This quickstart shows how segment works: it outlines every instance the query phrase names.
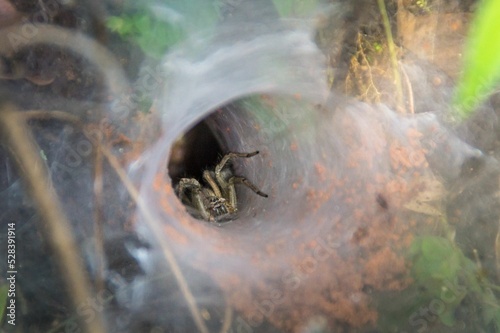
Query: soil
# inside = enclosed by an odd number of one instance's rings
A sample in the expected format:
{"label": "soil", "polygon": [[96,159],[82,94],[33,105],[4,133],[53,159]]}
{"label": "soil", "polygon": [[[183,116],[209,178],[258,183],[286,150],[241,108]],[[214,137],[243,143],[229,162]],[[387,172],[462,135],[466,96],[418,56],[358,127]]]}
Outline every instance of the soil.
{"label": "soil", "polygon": [[[405,256],[415,236],[439,228],[440,188],[428,175],[429,156],[435,153],[425,142],[426,133],[412,127],[399,137],[390,137],[375,107],[365,120],[384,141],[368,150],[354,118],[325,119],[326,126],[337,127],[348,148],[348,165],[354,175],[371,175],[360,179],[340,178],[328,159],[312,161],[310,177],[325,187],[307,189],[308,179],[295,179],[290,182],[290,193],[304,189],[303,211],[310,212],[289,225],[290,234],[269,241],[270,235],[280,235],[271,230],[262,232],[221,231],[190,217],[176,198],[167,170],[157,176],[155,187],[166,215],[175,216],[181,228],[164,224],[162,234],[178,258],[190,258],[181,265],[194,276],[201,276],[217,297],[217,307],[205,307],[214,329],[223,327],[225,307],[235,311],[230,329],[252,329],[256,331],[310,332],[314,329],[354,332],[376,327],[380,316],[372,296],[397,294],[412,284],[409,272],[412,267]],[[409,1],[387,1],[402,71],[404,105],[398,105],[387,44],[378,9],[365,1],[353,2],[338,31],[329,31],[329,24],[317,36],[318,43],[327,54],[333,73],[332,88],[369,103],[383,103],[408,114],[428,111],[441,96],[430,96],[433,92],[412,84],[419,74],[410,66],[425,64],[427,79],[435,86],[447,86],[459,76],[462,46],[475,1],[428,1],[428,7],[422,8]],[[136,205],[112,165],[101,155],[99,145],[107,147],[123,167],[129,167],[160,132],[155,108],[142,112],[137,105],[133,116],[119,124],[110,119],[93,120],[97,117],[79,117],[90,122],[76,125],[63,119],[36,116],[29,122],[40,149],[45,156],[64,209],[69,214],[77,238],[85,252],[93,249],[86,239],[95,238],[95,219],[104,224],[103,246],[113,270],[129,283],[145,275],[136,257],[126,250],[129,239],[139,247],[152,247],[148,240],[135,238]],[[78,55],[50,45],[34,45],[2,58],[1,90],[16,102],[21,112],[32,110],[63,111],[73,114],[99,113],[110,97],[101,74]],[[13,219],[18,221],[20,236],[36,245],[21,250],[19,262],[25,264],[25,276],[20,278],[25,309],[21,315],[23,332],[46,332],[59,326],[72,312],[66,292],[59,290],[58,266],[50,257],[34,205],[21,187],[22,172],[15,170],[8,145],[1,143],[0,195],[6,206],[0,224]],[[197,141],[207,141],[209,127],[202,125],[194,130],[171,152],[170,177],[177,178],[187,173],[198,178],[201,170],[214,163],[222,150],[211,137],[213,149],[204,148],[204,155],[197,151]],[[92,35],[102,30],[100,11],[82,4],[62,6],[51,16],[51,24]],[[94,39],[106,42],[132,81],[139,67],[137,46],[127,44],[108,32],[106,36],[94,35]],[[0,1],[0,28],[12,20],[28,19],[40,11],[40,1]],[[468,238],[458,233],[457,238],[480,251],[488,265],[492,265],[496,257],[486,254],[496,239],[491,239],[481,245],[482,237]],[[165,314],[165,319],[149,319],[134,324],[137,330],[155,330],[156,320],[168,327],[176,318]],[[245,263],[249,274],[243,275],[229,265],[213,271],[213,263],[222,256],[229,264]],[[107,314],[132,312],[131,317],[141,321],[142,310],[126,308],[116,300]],[[495,155],[500,154],[497,138],[486,141],[473,134],[469,139],[485,146]],[[324,217],[325,206],[334,201],[341,202],[345,215]],[[415,194],[432,191],[434,206],[414,202]],[[185,331],[196,330],[184,302],[178,308],[184,309]],[[375,173],[381,155],[388,159],[390,173]],[[42,262],[49,282],[31,281]],[[450,213],[451,223],[460,224],[467,212]],[[183,302],[175,283],[171,283],[167,294]],[[485,216],[483,231],[494,237],[496,230]],[[291,153],[300,154],[303,148],[295,141],[289,143]],[[351,235],[339,249],[334,235]],[[456,189],[458,203],[473,199]],[[121,6],[110,0],[103,6],[115,10]],[[90,139],[87,134],[93,130],[103,136]],[[199,240],[210,240],[200,252]],[[283,277],[284,267],[291,267],[291,273]],[[333,41],[341,40],[342,47],[332,47]],[[480,134],[486,125],[478,121]],[[92,146],[85,152],[82,142]],[[161,299],[155,307],[166,304]]]}

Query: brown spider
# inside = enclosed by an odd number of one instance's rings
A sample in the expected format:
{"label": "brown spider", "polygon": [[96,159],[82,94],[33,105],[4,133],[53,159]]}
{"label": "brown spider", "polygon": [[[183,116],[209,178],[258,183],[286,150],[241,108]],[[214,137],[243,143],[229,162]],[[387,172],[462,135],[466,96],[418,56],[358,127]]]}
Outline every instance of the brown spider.
{"label": "brown spider", "polygon": [[[235,184],[241,184],[245,185],[257,194],[263,197],[268,197],[268,195],[260,191],[258,188],[245,178],[240,176],[234,176],[228,164],[229,160],[238,157],[248,158],[257,155],[260,151],[256,151],[251,153],[227,153],[215,167],[215,171],[205,170],[202,177],[209,186],[201,186],[199,182],[193,178],[181,178],[176,188],[177,195],[186,206],[189,212],[194,216],[210,222],[220,222],[234,219],[238,210],[237,205],[237,200],[235,188]],[[186,189],[190,193],[189,197],[185,195]]]}

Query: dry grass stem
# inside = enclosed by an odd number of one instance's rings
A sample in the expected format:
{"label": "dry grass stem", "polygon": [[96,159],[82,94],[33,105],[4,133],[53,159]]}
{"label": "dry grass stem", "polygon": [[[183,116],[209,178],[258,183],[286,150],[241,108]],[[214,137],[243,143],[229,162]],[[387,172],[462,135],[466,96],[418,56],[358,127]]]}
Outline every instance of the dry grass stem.
{"label": "dry grass stem", "polygon": [[[43,161],[39,156],[34,139],[22,116],[21,117],[12,105],[5,104],[0,112],[0,125],[22,173],[24,181],[38,209],[44,223],[40,229],[48,240],[54,252],[69,293],[73,302],[75,309],[84,304],[92,297],[92,291],[84,270],[84,265],[79,254],[68,220],[64,214],[56,193],[50,179],[46,176],[48,172]],[[96,313],[95,320],[81,322],[87,333],[105,333],[106,331],[100,314]]]}

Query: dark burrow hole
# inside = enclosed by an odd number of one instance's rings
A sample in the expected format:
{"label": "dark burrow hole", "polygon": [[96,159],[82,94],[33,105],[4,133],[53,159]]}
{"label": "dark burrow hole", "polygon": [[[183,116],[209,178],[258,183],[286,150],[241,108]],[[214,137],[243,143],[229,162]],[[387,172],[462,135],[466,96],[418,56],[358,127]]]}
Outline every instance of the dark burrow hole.
{"label": "dark burrow hole", "polygon": [[[203,174],[206,170],[213,172],[225,155],[231,152],[250,153],[255,151],[233,151],[228,149],[235,142],[225,142],[229,138],[217,131],[221,128],[225,128],[238,121],[241,108],[237,103],[231,103],[209,114],[203,119],[180,136],[176,140],[172,146],[168,163],[168,173],[171,179],[172,186],[175,190],[182,178],[192,178],[199,182],[202,187],[211,189],[211,185],[204,179]],[[236,183],[234,188],[236,192],[237,212],[231,212],[230,208],[213,197],[208,198],[204,202],[212,207],[212,216],[218,223],[236,220],[247,215],[243,213],[247,194],[252,192],[251,185],[255,186],[253,195],[267,198],[268,194],[253,184],[253,179],[245,179],[246,172],[238,167],[245,158],[228,160],[225,165],[230,171],[223,178],[229,179],[230,175],[242,179],[244,183]],[[194,206],[186,202],[194,200],[192,191],[188,187],[184,192],[184,198],[183,203],[189,213],[197,219],[204,220]],[[225,196],[221,199],[226,203],[230,200],[229,196]],[[221,186],[215,179],[212,173],[216,186]],[[232,136],[232,140],[238,139]]]}
{"label": "dark burrow hole", "polygon": [[[203,186],[207,185],[203,178],[203,172],[206,170],[213,170],[224,154],[220,144],[206,122],[208,117],[202,120],[177,138],[172,147],[168,164],[168,171],[172,181],[172,185],[178,195],[176,188],[182,178],[194,178]],[[197,216],[194,210],[183,202],[192,216],[198,219],[204,219],[200,216]]]}
{"label": "dark burrow hole", "polygon": [[175,142],[171,150],[168,166],[168,173],[171,178],[173,187],[177,186],[180,179],[185,177],[194,178],[201,181],[202,177],[203,171],[208,169],[212,170],[224,154],[220,145],[215,136],[206,123],[204,119],[180,136]]}

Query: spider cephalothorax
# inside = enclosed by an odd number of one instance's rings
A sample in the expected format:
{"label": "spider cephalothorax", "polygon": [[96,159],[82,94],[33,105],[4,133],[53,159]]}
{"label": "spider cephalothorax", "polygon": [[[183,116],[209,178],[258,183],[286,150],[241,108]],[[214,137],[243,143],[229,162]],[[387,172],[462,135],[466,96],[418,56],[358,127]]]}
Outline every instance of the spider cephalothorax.
{"label": "spider cephalothorax", "polygon": [[237,205],[237,200],[235,188],[235,184],[243,184],[262,197],[268,197],[268,195],[262,192],[254,185],[245,178],[233,175],[228,165],[229,160],[233,158],[240,157],[248,158],[256,155],[260,152],[256,151],[252,153],[229,153],[225,155],[216,167],[214,171],[206,170],[203,173],[203,178],[208,186],[202,186],[195,178],[181,178],[176,188],[176,192],[181,200],[188,208],[192,215],[211,222],[219,222],[233,219],[238,210]]}

